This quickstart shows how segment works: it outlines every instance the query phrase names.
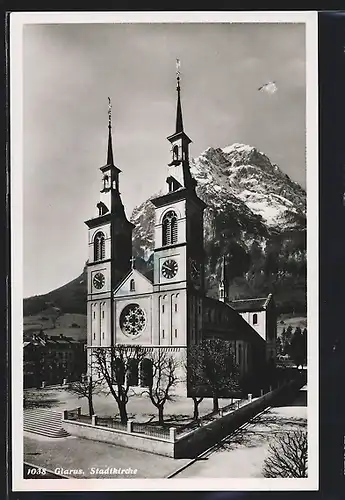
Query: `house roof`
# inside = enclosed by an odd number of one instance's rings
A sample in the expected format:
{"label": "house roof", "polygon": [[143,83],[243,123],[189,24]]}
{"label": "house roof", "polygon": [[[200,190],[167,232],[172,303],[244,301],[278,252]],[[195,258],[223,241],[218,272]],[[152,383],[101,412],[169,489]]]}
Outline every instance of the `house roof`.
{"label": "house roof", "polygon": [[228,303],[232,308],[239,312],[247,312],[262,311],[266,309],[268,305],[272,298],[272,294],[269,294],[267,297],[235,300]]}

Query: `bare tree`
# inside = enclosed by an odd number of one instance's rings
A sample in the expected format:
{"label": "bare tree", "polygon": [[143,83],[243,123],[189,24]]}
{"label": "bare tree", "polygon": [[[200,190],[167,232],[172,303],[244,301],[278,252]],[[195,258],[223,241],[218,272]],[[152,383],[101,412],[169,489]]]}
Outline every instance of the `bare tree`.
{"label": "bare tree", "polygon": [[[183,363],[187,381],[187,390],[194,386],[195,383],[194,378],[194,371],[189,369],[188,362],[188,356],[184,359]],[[192,397],[191,398],[193,402],[193,420],[198,420],[199,418],[199,406],[202,401],[203,401],[204,397],[198,397],[192,393],[188,393],[188,397]]]}
{"label": "bare tree", "polygon": [[174,401],[174,396],[172,393],[173,388],[178,384],[179,380],[177,373],[179,363],[174,356],[163,350],[159,349],[152,352],[149,358],[152,364],[152,376],[147,389],[142,393],[147,393],[152,403],[158,409],[158,421],[159,425],[164,425],[164,407],[167,401]]}
{"label": "bare tree", "polygon": [[291,477],[298,478],[307,477],[308,465],[308,445],[307,432],[302,430],[298,430],[277,436],[269,446],[269,453],[264,462],[263,471],[264,477],[277,478],[282,478]]}
{"label": "bare tree", "polygon": [[137,377],[134,372],[138,373],[138,368],[140,361],[145,357],[145,352],[140,346],[126,345],[115,345],[117,346],[97,348],[93,350],[96,365],[104,382],[108,388],[109,392],[115,400],[118,406],[121,423],[126,424],[128,419],[127,410],[127,404],[129,400],[129,390],[131,386],[138,385]]}
{"label": "bare tree", "polygon": [[189,392],[195,396],[202,397],[213,397],[213,412],[219,412],[219,404],[218,399],[221,397],[229,397],[229,393],[239,389],[239,371],[235,361],[230,342],[219,339],[205,339],[199,343],[190,347],[187,354],[188,372]]}
{"label": "bare tree", "polygon": [[94,414],[93,397],[94,395],[104,393],[104,387],[102,379],[98,378],[94,378],[91,374],[90,376],[84,377],[82,380],[71,383],[66,389],[73,394],[77,395],[78,398],[86,398],[88,401],[89,413],[90,417]]}

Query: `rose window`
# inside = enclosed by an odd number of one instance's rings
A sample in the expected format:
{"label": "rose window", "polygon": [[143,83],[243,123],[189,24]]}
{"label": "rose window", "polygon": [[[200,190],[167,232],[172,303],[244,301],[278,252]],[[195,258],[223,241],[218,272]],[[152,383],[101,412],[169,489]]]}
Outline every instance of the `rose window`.
{"label": "rose window", "polygon": [[131,336],[136,336],[140,334],[145,328],[146,324],[146,319],[145,314],[138,304],[130,304],[125,307],[121,313],[120,318],[120,327],[124,334]]}

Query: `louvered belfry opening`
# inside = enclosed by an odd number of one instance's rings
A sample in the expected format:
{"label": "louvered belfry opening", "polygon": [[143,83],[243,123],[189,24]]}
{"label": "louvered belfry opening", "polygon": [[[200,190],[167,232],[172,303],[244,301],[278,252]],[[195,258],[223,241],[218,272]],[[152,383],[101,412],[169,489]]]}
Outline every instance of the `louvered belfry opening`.
{"label": "louvered belfry opening", "polygon": [[162,242],[163,246],[171,245],[177,243],[178,236],[177,219],[177,214],[173,211],[168,211],[163,218],[162,226],[163,232],[163,240]]}
{"label": "louvered belfry opening", "polygon": [[105,238],[103,233],[102,232],[98,232],[95,236],[94,241],[94,260],[96,261],[101,260],[105,258]]}

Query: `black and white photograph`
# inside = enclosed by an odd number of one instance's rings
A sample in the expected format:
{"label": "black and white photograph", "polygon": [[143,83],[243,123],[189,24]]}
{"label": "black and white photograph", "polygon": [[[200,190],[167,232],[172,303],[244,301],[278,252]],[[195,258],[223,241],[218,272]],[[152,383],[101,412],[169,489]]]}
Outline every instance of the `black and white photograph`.
{"label": "black and white photograph", "polygon": [[10,38],[11,92],[11,126],[12,322],[11,326],[12,380],[12,478],[14,491],[161,490],[314,490],[318,489],[318,159],[317,14],[312,12],[111,12],[12,13]]}

